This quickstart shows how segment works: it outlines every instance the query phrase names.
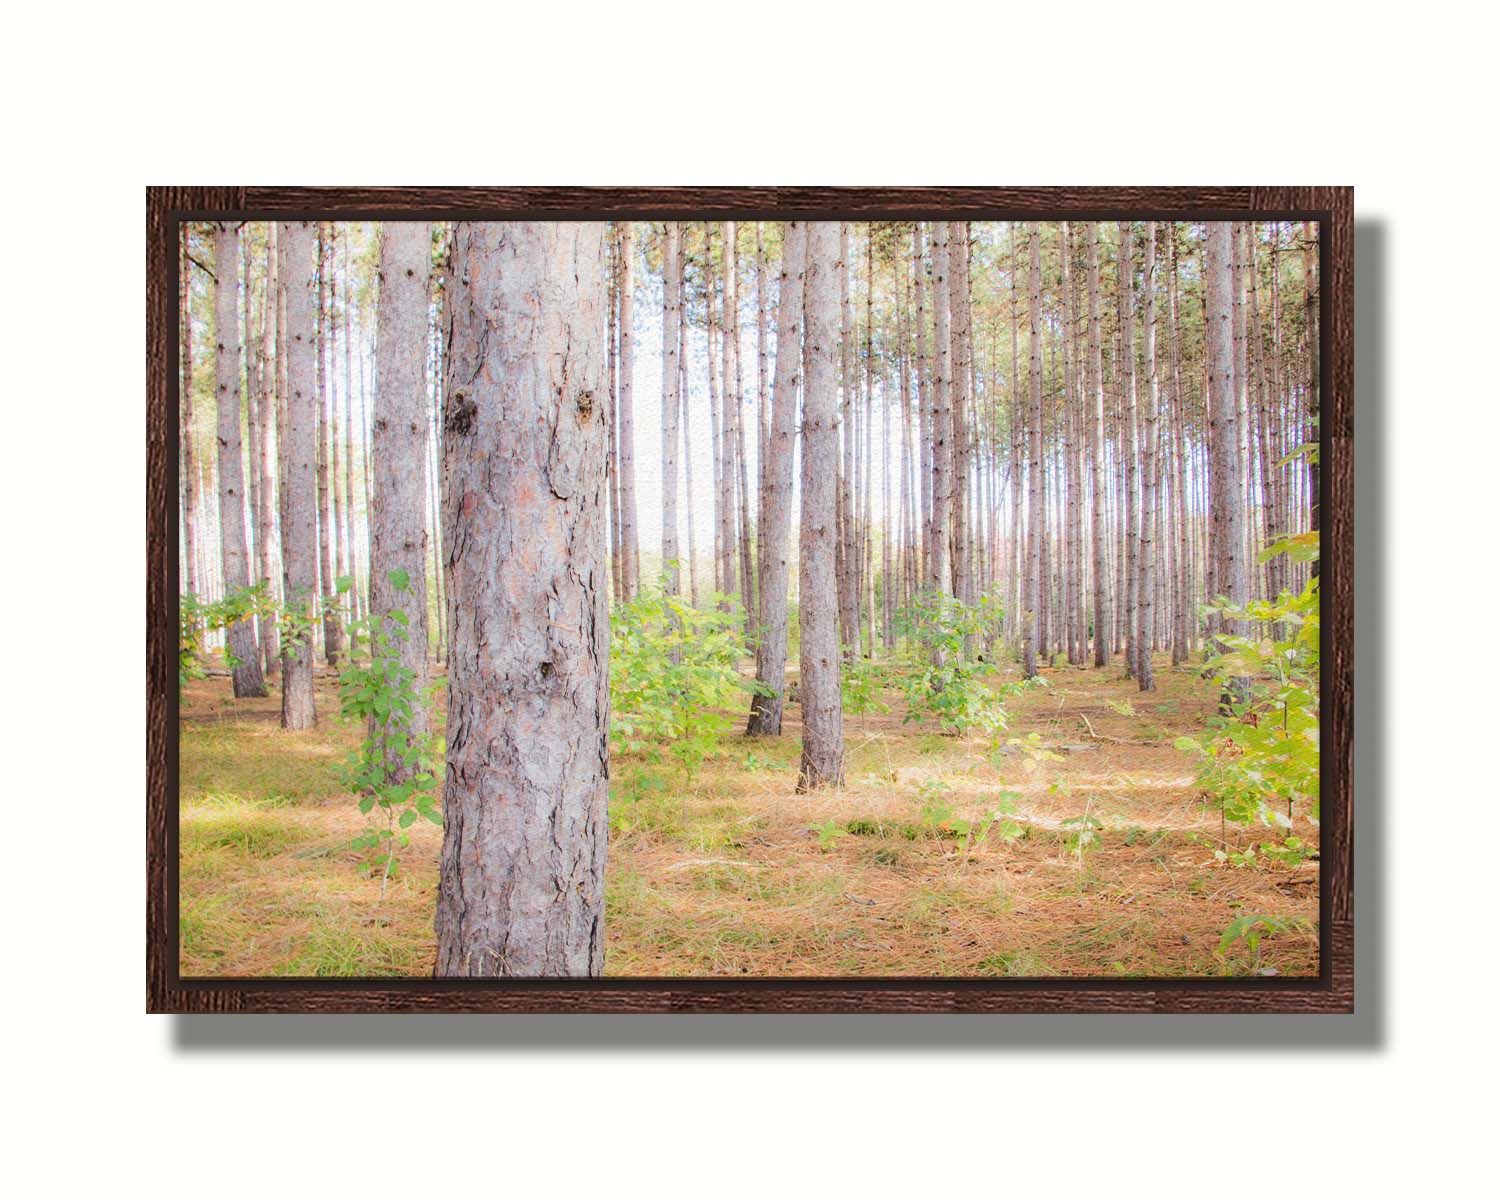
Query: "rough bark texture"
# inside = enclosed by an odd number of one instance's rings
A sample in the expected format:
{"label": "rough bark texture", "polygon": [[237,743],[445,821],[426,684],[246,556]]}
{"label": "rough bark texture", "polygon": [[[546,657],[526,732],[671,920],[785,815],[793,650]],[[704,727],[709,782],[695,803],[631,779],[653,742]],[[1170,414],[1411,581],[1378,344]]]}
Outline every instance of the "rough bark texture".
{"label": "rough bark texture", "polygon": [[[239,239],[237,224],[222,222],[215,227],[216,394],[217,400],[218,491],[221,563],[226,594],[250,586],[249,550],[247,540],[243,443],[241,429],[238,282]],[[228,626],[227,648],[237,661],[232,672],[235,697],[264,696],[266,692],[253,620],[242,620]]]}
{"label": "rough bark texture", "polygon": [[599,223],[516,223],[461,223],[454,227],[445,415],[443,509],[451,638],[444,836],[436,925],[438,976],[588,976],[602,973],[608,758],[608,636],[604,547],[604,464],[606,451],[604,226]]}
{"label": "rough bark texture", "polygon": [[[279,438],[280,389],[277,385],[276,352],[276,323],[278,286],[273,249],[275,225],[267,230],[265,281],[261,325],[260,416],[261,432],[259,460],[251,462],[251,470],[259,473],[260,481],[257,513],[258,537],[257,542],[262,579],[267,580],[273,596],[280,597],[280,588],[271,585],[276,578],[274,545],[276,538],[276,442]],[[281,656],[277,622],[273,619],[261,623],[262,656],[266,675],[279,675]]]}
{"label": "rough bark texture", "polygon": [[199,512],[197,482],[198,472],[194,427],[193,367],[192,272],[194,268],[189,247],[191,224],[184,223],[179,226],[180,251],[179,274],[179,333],[181,346],[180,439],[180,484],[182,496],[184,591],[201,596],[202,584],[199,577]]}
{"label": "rough bark texture", "polygon": [[[377,305],[377,381],[372,424],[373,476],[370,559],[371,565],[370,598],[372,619],[378,627],[394,609],[408,617],[400,645],[400,663],[415,673],[415,686],[422,692],[427,680],[428,628],[426,563],[428,546],[425,512],[427,432],[426,347],[431,261],[431,230],[424,222],[386,222],[381,225],[379,248],[379,289]],[[413,712],[409,732],[419,735],[429,727],[424,704],[418,703]],[[391,576],[404,571],[408,586],[397,590]],[[401,632],[403,627],[393,622],[390,632]]]}
{"label": "rough bark texture", "polygon": [[1094,662],[1096,667],[1106,666],[1109,656],[1109,646],[1105,631],[1109,623],[1105,467],[1103,455],[1104,435],[1104,402],[1102,348],[1100,321],[1098,255],[1098,226],[1091,222],[1086,229],[1088,260],[1088,314],[1089,336],[1087,436],[1092,480],[1093,614]]}
{"label": "rough bark texture", "polygon": [[788,550],[801,359],[800,345],[802,320],[806,226],[801,222],[788,222],[783,228],[783,255],[778,304],[773,410],[768,451],[763,468],[764,481],[759,530],[761,545],[759,564],[760,634],[757,651],[756,678],[771,694],[753,696],[746,734],[778,737],[781,731],[787,650],[789,565]]}
{"label": "rough bark texture", "polygon": [[838,255],[838,225],[815,221],[808,226],[805,281],[807,374],[804,401],[801,473],[800,598],[800,691],[804,736],[797,789],[803,792],[822,785],[843,784],[843,751],[837,587],[835,569],[838,389],[837,343],[839,335],[838,279],[845,268]]}
{"label": "rough bark texture", "polygon": [[315,326],[316,334],[318,413],[317,454],[317,518],[321,591],[319,599],[322,616],[324,660],[331,666],[337,664],[343,641],[343,629],[337,604],[334,522],[330,500],[329,456],[332,439],[330,426],[333,407],[330,356],[330,253],[324,229],[320,228],[318,240],[317,303]]}
{"label": "rough bark texture", "polygon": [[279,224],[277,241],[284,251],[282,281],[286,320],[283,335],[287,376],[282,529],[283,593],[287,609],[295,615],[293,635],[283,637],[282,727],[294,730],[312,728],[316,721],[313,685],[313,616],[318,574],[317,556],[316,483],[318,396],[316,391],[313,310],[315,301],[314,230],[308,221]]}
{"label": "rough bark texture", "polygon": [[1039,656],[1044,650],[1039,619],[1043,594],[1042,567],[1042,545],[1044,534],[1044,489],[1042,477],[1042,431],[1043,397],[1041,336],[1040,227],[1034,222],[1029,224],[1029,323],[1030,440],[1028,530],[1027,608],[1024,641],[1023,670],[1027,679],[1036,676]]}
{"label": "rough bark texture", "polygon": [[621,226],[619,249],[619,335],[618,350],[619,376],[617,424],[620,509],[620,536],[622,563],[622,591],[626,599],[633,598],[640,586],[634,435],[633,384],[634,347],[633,326],[633,297],[634,225],[626,220]]}
{"label": "rough bark texture", "polygon": [[1156,224],[1150,221],[1147,225],[1143,288],[1144,302],[1144,347],[1147,388],[1147,403],[1141,449],[1141,486],[1137,642],[1137,677],[1141,691],[1155,690],[1155,683],[1151,657],[1155,634],[1155,539],[1157,523],[1157,427],[1159,403],[1159,385],[1156,367],[1156,308],[1155,304]]}
{"label": "rough bark texture", "polygon": [[[1234,361],[1231,243],[1230,226],[1224,222],[1208,223],[1206,282],[1207,337],[1210,380],[1210,422],[1213,459],[1211,469],[1211,518],[1215,562],[1215,587],[1234,604],[1243,604],[1247,597],[1248,574],[1245,561],[1243,468],[1240,456]],[[1230,622],[1227,632],[1242,633],[1239,622]]]}
{"label": "rough bark texture", "polygon": [[661,455],[663,499],[662,538],[663,570],[668,593],[680,594],[680,575],[677,510],[679,421],[680,415],[680,372],[679,363],[681,270],[679,225],[675,222],[667,222],[663,247],[664,290],[662,358],[662,438]]}
{"label": "rough bark texture", "polygon": [[940,222],[933,226],[932,260],[933,264],[932,296],[934,312],[932,371],[932,520],[929,586],[942,594],[951,594],[951,578],[949,554],[953,481],[953,466],[951,446],[951,321],[948,276],[948,224]]}

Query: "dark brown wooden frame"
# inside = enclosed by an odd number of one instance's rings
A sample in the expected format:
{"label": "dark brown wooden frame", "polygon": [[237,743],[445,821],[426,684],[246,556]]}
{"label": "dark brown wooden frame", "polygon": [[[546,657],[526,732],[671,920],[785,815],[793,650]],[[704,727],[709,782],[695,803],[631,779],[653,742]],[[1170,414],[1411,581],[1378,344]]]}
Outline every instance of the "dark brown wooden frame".
{"label": "dark brown wooden frame", "polygon": [[[1349,1013],[1353,1011],[1353,435],[1353,196],[1351,187],[1244,187],[1152,188],[445,188],[161,187],[146,194],[147,342],[147,1009],[151,1012],[819,1012]],[[1009,219],[1314,220],[1320,223],[1323,665],[1320,935],[1320,974],[1316,978],[1214,979],[759,979],[403,980],[183,979],[178,974],[176,609],[177,601],[177,239],[181,220],[240,219],[744,219]]]}

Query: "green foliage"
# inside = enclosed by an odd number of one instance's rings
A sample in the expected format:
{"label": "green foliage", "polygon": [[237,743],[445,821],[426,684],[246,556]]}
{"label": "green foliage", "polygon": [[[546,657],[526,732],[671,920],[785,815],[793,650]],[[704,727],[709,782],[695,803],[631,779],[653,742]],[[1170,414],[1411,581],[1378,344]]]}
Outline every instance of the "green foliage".
{"label": "green foliage", "polygon": [[930,778],[919,784],[919,792],[924,798],[919,825],[932,836],[951,836],[959,842],[962,860],[967,861],[976,845],[983,842],[992,832],[1009,843],[1022,835],[1022,827],[1012,818],[1019,792],[1000,792],[995,807],[978,816],[972,816],[956,811],[946,796],[949,787],[940,779]]}
{"label": "green foliage", "polygon": [[674,757],[690,781],[706,760],[717,751],[734,722],[724,709],[738,709],[744,694],[761,686],[742,679],[736,666],[748,652],[740,612],[721,594],[710,597],[710,608],[698,609],[660,585],[642,589],[638,595],[614,609],[611,628],[611,747],[617,753],[638,753],[659,762],[664,749]]}
{"label": "green foliage", "polygon": [[1223,930],[1217,949],[1220,958],[1224,957],[1237,942],[1242,941],[1254,957],[1253,967],[1258,968],[1260,964],[1260,945],[1263,938],[1285,932],[1299,932],[1308,929],[1307,921],[1297,918],[1283,918],[1261,913],[1242,913]]}
{"label": "green foliage", "polygon": [[[179,609],[179,686],[185,686],[190,680],[204,677],[203,650],[204,640],[209,632],[225,630],[235,624],[258,616],[264,619],[275,619],[278,606],[270,593],[268,581],[262,580],[250,586],[234,590],[218,601],[204,603],[193,592],[181,595]],[[231,670],[240,664],[226,646],[226,663]]]}
{"label": "green foliage", "polygon": [[839,823],[830,819],[813,828],[818,836],[820,848],[826,851],[832,847],[838,839],[850,836],[849,832]]}
{"label": "green foliage", "polygon": [[847,714],[861,716],[872,713],[886,713],[890,709],[884,698],[884,690],[889,681],[890,673],[885,664],[863,658],[856,654],[845,658],[841,671],[841,694],[843,711]]}
{"label": "green foliage", "polygon": [[[386,880],[397,873],[396,849],[409,846],[409,827],[421,818],[440,825],[443,818],[435,797],[437,739],[417,734],[412,727],[414,715],[424,699],[416,685],[416,672],[399,661],[408,633],[410,618],[404,610],[394,608],[377,618],[373,614],[356,624],[360,634],[368,638],[371,654],[368,665],[351,664],[340,674],[340,707],[345,720],[365,723],[369,733],[349,756],[342,773],[343,782],[358,795],[360,812],[367,816],[378,808],[385,826],[372,824],[350,843],[353,850],[374,851],[367,863],[367,871],[381,870],[383,896]],[[405,571],[392,571],[388,577],[398,595],[409,590],[410,579]]]}
{"label": "green foliage", "polygon": [[1020,681],[993,687],[990,681],[994,666],[965,651],[989,635],[1003,613],[996,598],[987,596],[972,606],[930,589],[923,592],[898,614],[896,624],[905,646],[905,664],[898,681],[908,702],[906,721],[933,720],[946,734],[965,734],[975,729],[995,738],[1008,727],[1003,699],[1020,692],[1027,684]]}
{"label": "green foliage", "polygon": [[[1210,608],[1231,620],[1252,622],[1276,635],[1258,638],[1228,634],[1216,635],[1224,651],[1208,661],[1231,700],[1230,711],[1214,719],[1203,735],[1177,738],[1175,746],[1199,759],[1199,783],[1217,800],[1227,820],[1276,828],[1289,828],[1294,809],[1301,805],[1314,820],[1318,817],[1320,769],[1320,632],[1318,579],[1314,576],[1298,596],[1284,591],[1275,601],[1254,601],[1239,608],[1222,601]],[[1261,852],[1280,861],[1298,861],[1305,852],[1300,840],[1288,839],[1278,847],[1261,846]],[[1282,540],[1298,552],[1316,554],[1317,532]],[[1238,853],[1244,862],[1253,861],[1255,847]]]}

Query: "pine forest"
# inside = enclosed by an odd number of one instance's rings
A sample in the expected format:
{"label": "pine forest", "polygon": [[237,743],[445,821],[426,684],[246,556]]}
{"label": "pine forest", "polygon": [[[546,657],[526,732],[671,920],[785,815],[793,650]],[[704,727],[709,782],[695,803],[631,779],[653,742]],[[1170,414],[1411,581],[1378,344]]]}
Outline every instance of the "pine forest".
{"label": "pine forest", "polygon": [[179,226],[179,940],[183,976],[1287,976],[1319,972],[1319,226],[1304,222],[662,221],[187,223]]}

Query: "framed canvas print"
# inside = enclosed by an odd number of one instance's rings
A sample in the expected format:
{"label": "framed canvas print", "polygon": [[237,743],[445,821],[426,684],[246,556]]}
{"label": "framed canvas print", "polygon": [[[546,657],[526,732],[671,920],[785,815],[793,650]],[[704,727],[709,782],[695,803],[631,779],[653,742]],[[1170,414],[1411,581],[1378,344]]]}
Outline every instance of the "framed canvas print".
{"label": "framed canvas print", "polygon": [[147,1006],[162,1012],[1352,1012],[1352,817],[1352,191],[1335,187],[1016,189],[330,189],[221,187],[148,189]]}

